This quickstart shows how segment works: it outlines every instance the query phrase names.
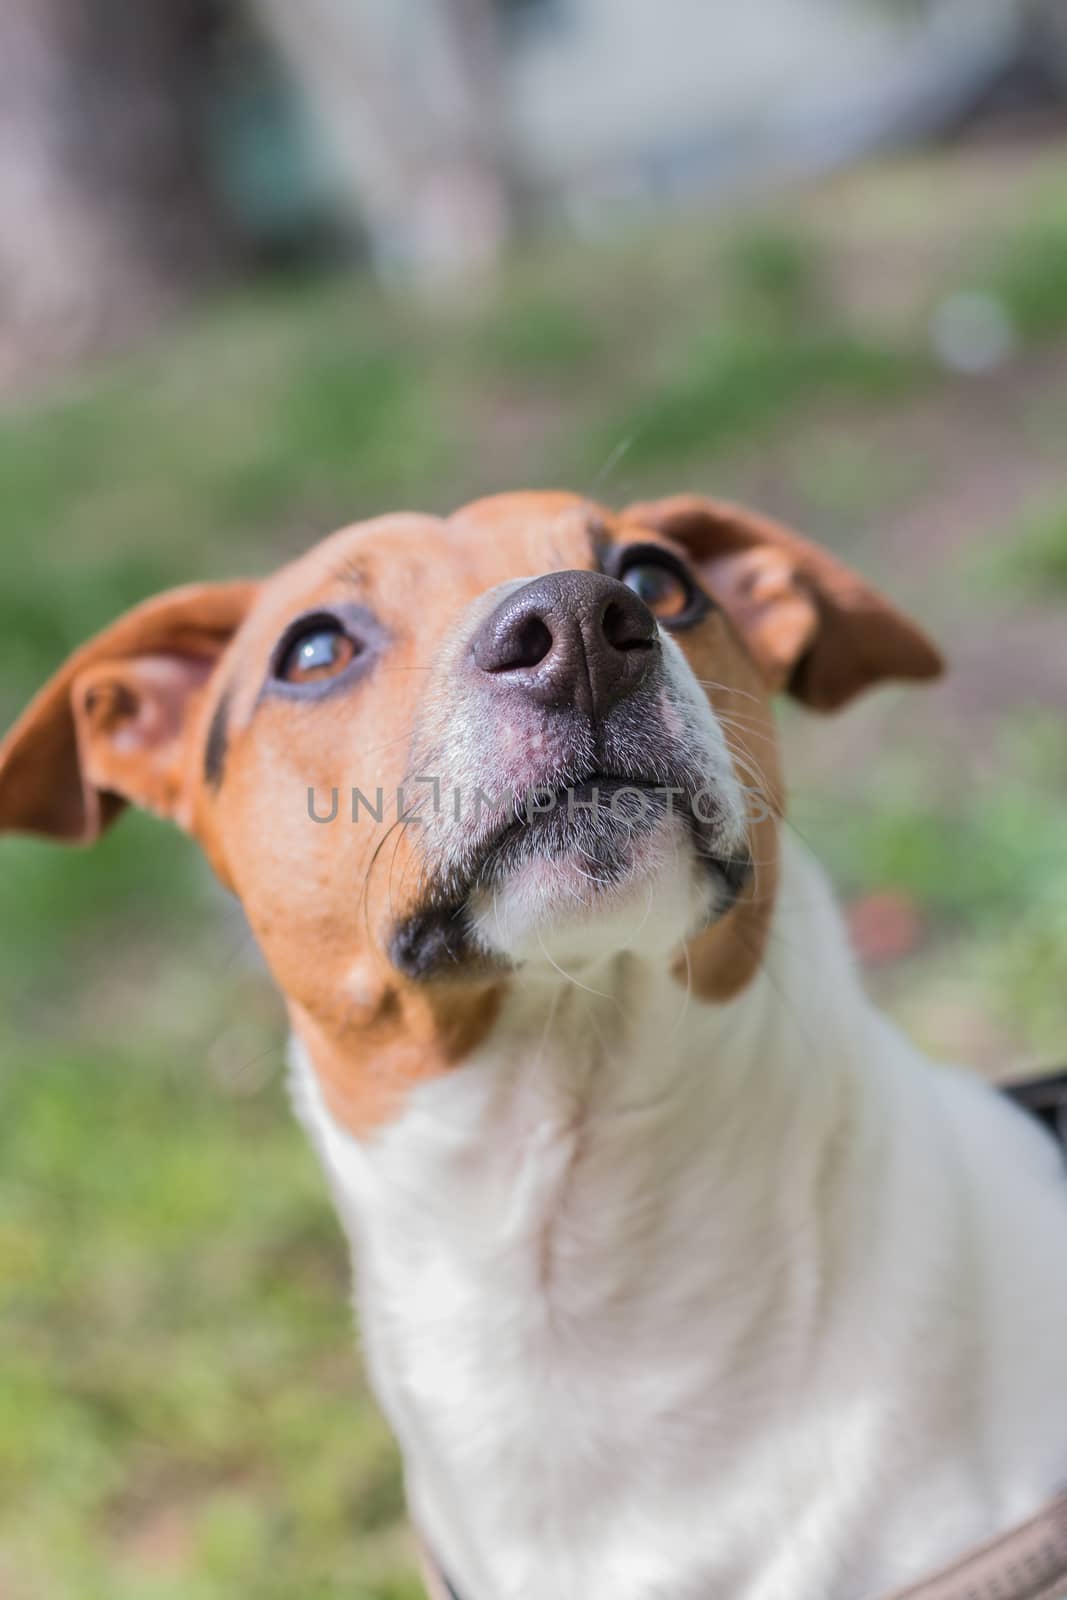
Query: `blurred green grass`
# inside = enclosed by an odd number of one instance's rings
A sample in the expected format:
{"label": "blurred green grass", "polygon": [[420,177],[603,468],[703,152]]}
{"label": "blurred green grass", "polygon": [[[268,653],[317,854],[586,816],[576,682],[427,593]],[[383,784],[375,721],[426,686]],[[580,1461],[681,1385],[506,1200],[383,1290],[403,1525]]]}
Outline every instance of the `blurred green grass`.
{"label": "blurred green grass", "polygon": [[1017,527],[1006,531],[1003,543],[990,553],[983,565],[984,575],[989,583],[1003,586],[1032,598],[1067,594],[1067,499],[1027,512]]}
{"label": "blurred green grass", "polygon": [[999,241],[988,250],[978,284],[1005,304],[1021,336],[1030,341],[1061,334],[1067,325],[1067,197],[1058,183],[1044,187],[1034,196],[1027,215],[1006,240]]}
{"label": "blurred green grass", "polygon": [[[957,645],[989,641],[968,682],[998,671],[997,642],[1063,600],[1067,476],[1055,426],[1035,445],[1026,503],[1050,508],[1033,522],[952,498],[972,469],[971,430],[1014,459],[1025,435],[1009,372],[976,384],[940,372],[929,350],[925,315],[941,293],[978,284],[1003,299],[1022,343],[1015,369],[1029,383],[1031,360],[1067,366],[1067,191],[1057,156],[1025,181],[937,162],[865,175],[750,215],[661,224],[592,248],[551,241],[515,261],[487,299],[419,307],[351,282],[257,290],[217,305],[136,357],[0,421],[2,720],[8,722],[68,650],[146,593],[186,579],[264,570],[340,523],[398,505],[446,509],[477,492],[558,483],[617,501],[682,487],[755,498],[851,555]],[[189,845],[146,818],[129,817],[91,854],[7,840],[0,851],[0,1004],[9,1020],[0,1055],[0,1591],[89,1600],[210,1600],[235,1594],[408,1600],[415,1588],[395,1457],[359,1378],[342,1245],[319,1177],[283,1102],[280,1013],[247,957],[247,941]],[[1025,686],[1016,697],[983,692],[965,729],[933,697],[889,696],[835,729],[787,718],[797,822],[854,897],[891,885],[922,908],[927,943],[885,992],[935,1046],[954,1040],[939,997],[948,977],[965,986],[972,1012],[1015,1056],[1067,1047],[1067,1020],[1055,977],[1067,956],[1067,857],[1062,819],[1067,737]],[[891,305],[875,292],[889,265]]]}
{"label": "blurred green grass", "polygon": [[69,1049],[24,1057],[0,1082],[0,1272],[4,1286],[4,1356],[0,1384],[0,1546],[6,1592],[143,1600],[308,1594],[398,1600],[418,1592],[390,1575],[404,1551],[395,1531],[403,1504],[398,1463],[349,1355],[348,1268],[311,1156],[293,1138],[278,1090],[220,1101],[219,1085],[181,1060],[127,1053],[117,1042],[105,1055]]}
{"label": "blurred green grass", "polygon": [[917,951],[906,979],[915,991],[949,971],[970,997],[975,1017],[984,1016],[1004,1037],[1021,1039],[1038,1060],[1067,1059],[1067,1008],[1062,991],[1062,973],[1067,967],[1067,828],[1063,815],[1067,783],[1067,732],[1060,719],[1020,708],[1017,714],[982,729],[979,760],[972,764],[951,755],[940,764],[924,749],[910,751],[902,745],[880,757],[877,783],[869,794],[806,794],[802,805],[804,838],[831,867],[846,898],[889,887],[914,902],[937,931],[937,939]]}

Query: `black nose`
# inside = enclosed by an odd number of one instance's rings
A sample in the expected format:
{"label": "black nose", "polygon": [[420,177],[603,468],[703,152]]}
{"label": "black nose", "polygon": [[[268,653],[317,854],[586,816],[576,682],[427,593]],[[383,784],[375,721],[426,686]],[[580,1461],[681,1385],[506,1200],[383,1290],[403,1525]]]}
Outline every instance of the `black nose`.
{"label": "black nose", "polygon": [[546,706],[580,706],[596,718],[633,691],[646,678],[658,655],[658,630],[653,614],[627,585],[597,572],[561,571],[535,580],[505,599],[484,622],[472,641],[473,660],[482,672]]}

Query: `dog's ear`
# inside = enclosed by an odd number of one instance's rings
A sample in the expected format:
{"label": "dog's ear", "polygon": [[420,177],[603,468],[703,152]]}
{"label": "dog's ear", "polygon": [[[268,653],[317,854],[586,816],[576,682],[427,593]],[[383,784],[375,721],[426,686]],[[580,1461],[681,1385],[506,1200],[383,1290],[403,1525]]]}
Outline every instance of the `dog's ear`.
{"label": "dog's ear", "polygon": [[682,544],[710,592],[731,619],[772,690],[785,690],[810,707],[826,711],[837,709],[869,687],[888,679],[930,679],[944,668],[940,654],[921,629],[831,554],[785,527],[736,505],[685,495],[628,507],[623,520],[658,532]]}
{"label": "dog's ear", "polygon": [[216,663],[253,604],[258,584],[239,582],[189,586],[169,591],[136,607],[74,654],[34,699],[0,747],[0,830],[25,831],[77,843],[92,843],[129,802],[189,826],[183,780],[184,760],[195,716]]}

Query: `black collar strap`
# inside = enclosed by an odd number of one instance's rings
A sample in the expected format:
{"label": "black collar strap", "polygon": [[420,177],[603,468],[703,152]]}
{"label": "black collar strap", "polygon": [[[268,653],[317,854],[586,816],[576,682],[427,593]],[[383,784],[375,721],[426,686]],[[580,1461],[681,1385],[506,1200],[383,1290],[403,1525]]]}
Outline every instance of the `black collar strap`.
{"label": "black collar strap", "polygon": [[1067,1071],[1003,1086],[1003,1093],[1043,1122],[1059,1140],[1067,1156]]}

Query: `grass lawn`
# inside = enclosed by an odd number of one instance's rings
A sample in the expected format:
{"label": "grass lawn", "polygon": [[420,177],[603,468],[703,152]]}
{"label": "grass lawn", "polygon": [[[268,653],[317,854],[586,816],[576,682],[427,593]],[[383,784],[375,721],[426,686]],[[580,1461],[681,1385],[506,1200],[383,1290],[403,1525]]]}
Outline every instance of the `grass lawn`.
{"label": "grass lawn", "polygon": [[[491,299],[417,308],[356,282],[266,288],[214,305],[134,358],[0,420],[2,720],[6,723],[67,651],[126,606],[170,582],[264,570],[341,522],[402,505],[443,509],[475,494],[518,485],[564,484],[617,503],[683,487],[750,499],[845,552],[924,618],[957,667],[944,689],[879,696],[838,722],[784,714],[797,829],[832,865],[847,900],[862,909],[906,906],[913,932],[870,976],[882,999],[930,1046],[997,1070],[1067,1055],[1066,735],[1061,714],[1067,667],[1067,151],[962,154],[851,175],[750,214],[661,223],[592,247],[552,241],[513,262]],[[342,1242],[319,1177],[284,1102],[281,1019],[237,915],[185,841],[145,818],[127,817],[92,854],[6,840],[0,848],[0,1003],[8,1022],[0,1048],[0,1587],[4,1600],[406,1599],[417,1595],[396,1457],[361,1381]],[[1014,353],[984,378],[947,374],[930,348],[930,312],[957,289],[994,295],[1014,331]]]}

